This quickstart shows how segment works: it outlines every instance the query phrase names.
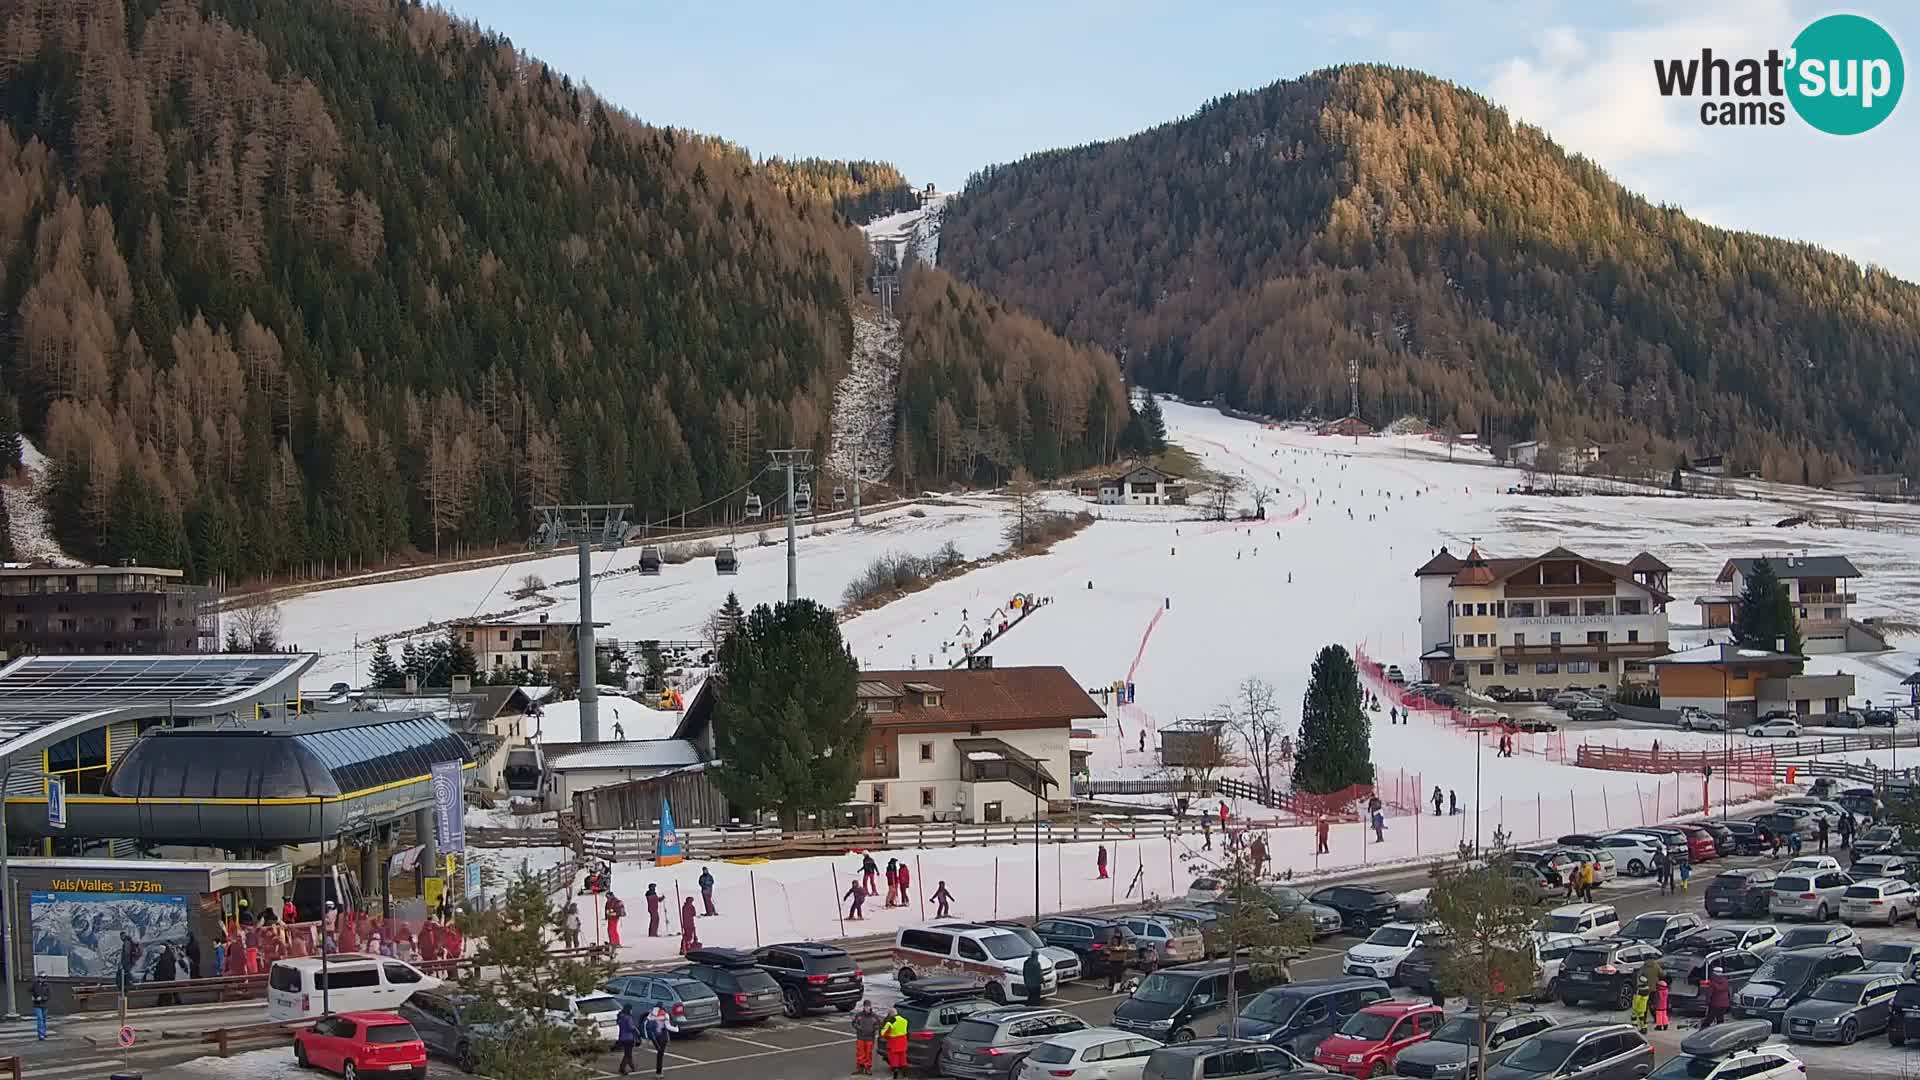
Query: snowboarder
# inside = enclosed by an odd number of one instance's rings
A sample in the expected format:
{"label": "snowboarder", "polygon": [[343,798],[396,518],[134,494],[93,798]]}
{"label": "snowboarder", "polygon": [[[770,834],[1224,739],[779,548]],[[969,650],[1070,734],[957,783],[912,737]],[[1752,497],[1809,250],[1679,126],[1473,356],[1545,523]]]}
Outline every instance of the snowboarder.
{"label": "snowboarder", "polygon": [[713,899],[713,893],[715,882],[709,868],[703,867],[702,874],[697,878],[705,908],[705,915],[712,916],[717,914]]}
{"label": "snowboarder", "polygon": [[625,913],[624,903],[610,890],[606,897],[604,913],[607,926],[607,935],[610,945],[617,949],[622,945],[619,933],[619,922]]}
{"label": "snowboarder", "polygon": [[681,937],[679,951],[683,955],[699,947],[695,930],[696,914],[693,897],[685,896],[680,911]]}
{"label": "snowboarder", "polygon": [[657,890],[657,884],[649,883],[644,897],[647,907],[649,920],[648,937],[660,937],[660,925],[664,897]]}
{"label": "snowboarder", "polygon": [[867,894],[861,881],[856,878],[850,885],[849,889],[843,898],[849,901],[849,908],[847,918],[851,920],[864,920],[863,908],[865,899]]}
{"label": "snowboarder", "polygon": [[1108,853],[1106,848],[1103,844],[1098,847],[1096,857],[1097,879],[1108,879]]}
{"label": "snowboarder", "polygon": [[909,893],[911,882],[911,875],[908,865],[902,861],[898,871],[899,902],[903,907],[909,904]]}
{"label": "snowboarder", "polygon": [[1436,786],[1432,795],[1432,800],[1434,808],[1434,816],[1441,816],[1444,800],[1444,796],[1441,788]]}
{"label": "snowboarder", "polygon": [[936,918],[949,918],[950,910],[950,905],[954,898],[948,890],[945,882],[943,880],[938,883],[938,887],[932,897],[936,905]]}

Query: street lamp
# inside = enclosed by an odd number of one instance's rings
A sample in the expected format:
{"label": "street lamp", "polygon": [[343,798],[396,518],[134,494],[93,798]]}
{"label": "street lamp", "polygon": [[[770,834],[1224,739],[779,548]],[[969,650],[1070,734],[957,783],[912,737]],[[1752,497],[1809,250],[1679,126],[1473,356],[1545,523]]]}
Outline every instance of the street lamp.
{"label": "street lamp", "polygon": [[1474,852],[1477,858],[1480,852],[1481,834],[1481,760],[1484,748],[1484,738],[1487,728],[1476,728],[1475,791],[1474,801],[1475,831]]}

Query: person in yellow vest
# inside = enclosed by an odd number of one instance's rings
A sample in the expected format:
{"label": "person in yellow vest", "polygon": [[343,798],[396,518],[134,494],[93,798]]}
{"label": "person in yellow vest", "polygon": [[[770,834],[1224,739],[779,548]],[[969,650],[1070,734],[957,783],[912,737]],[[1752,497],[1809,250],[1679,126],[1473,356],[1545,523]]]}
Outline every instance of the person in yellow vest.
{"label": "person in yellow vest", "polygon": [[897,1079],[907,1077],[908,1057],[907,1041],[908,1022],[895,1006],[881,1029],[881,1035],[892,1077]]}

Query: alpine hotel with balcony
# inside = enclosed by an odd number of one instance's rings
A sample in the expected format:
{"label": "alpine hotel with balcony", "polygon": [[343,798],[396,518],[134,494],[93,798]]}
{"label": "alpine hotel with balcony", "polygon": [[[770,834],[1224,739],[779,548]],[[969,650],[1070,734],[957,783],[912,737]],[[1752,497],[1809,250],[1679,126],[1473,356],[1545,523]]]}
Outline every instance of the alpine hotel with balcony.
{"label": "alpine hotel with balcony", "polygon": [[1464,684],[1478,691],[1494,686],[1537,691],[1651,680],[1647,660],[1668,654],[1668,565],[1644,551],[1623,564],[1592,558],[1559,546],[1535,557],[1488,559],[1474,546],[1463,560],[1444,548],[1415,572],[1421,599],[1422,668],[1425,678],[1440,684]]}

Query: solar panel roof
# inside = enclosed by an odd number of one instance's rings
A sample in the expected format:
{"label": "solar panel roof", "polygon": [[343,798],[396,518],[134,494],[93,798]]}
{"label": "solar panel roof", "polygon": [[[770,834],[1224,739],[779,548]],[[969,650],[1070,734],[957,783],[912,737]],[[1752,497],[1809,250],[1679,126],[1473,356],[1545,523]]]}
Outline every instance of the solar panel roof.
{"label": "solar panel roof", "polygon": [[0,756],[27,749],[69,722],[122,711],[156,714],[203,715],[257,700],[270,693],[290,691],[300,673],[317,659],[311,654],[210,654],[181,656],[28,656],[0,668]]}

